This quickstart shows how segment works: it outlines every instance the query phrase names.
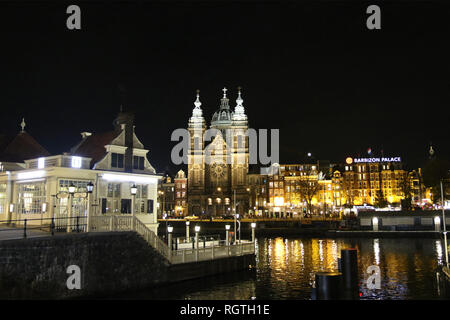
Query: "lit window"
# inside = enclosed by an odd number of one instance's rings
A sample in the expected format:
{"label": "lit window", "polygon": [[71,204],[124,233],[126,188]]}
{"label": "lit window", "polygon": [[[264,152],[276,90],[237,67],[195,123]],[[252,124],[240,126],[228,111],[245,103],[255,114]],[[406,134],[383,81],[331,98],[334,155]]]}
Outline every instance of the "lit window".
{"label": "lit window", "polygon": [[38,161],[38,169],[43,169],[45,166],[45,158],[39,158]]}
{"label": "lit window", "polygon": [[72,157],[72,159],[71,164],[72,168],[81,168],[82,161],[81,157]]}

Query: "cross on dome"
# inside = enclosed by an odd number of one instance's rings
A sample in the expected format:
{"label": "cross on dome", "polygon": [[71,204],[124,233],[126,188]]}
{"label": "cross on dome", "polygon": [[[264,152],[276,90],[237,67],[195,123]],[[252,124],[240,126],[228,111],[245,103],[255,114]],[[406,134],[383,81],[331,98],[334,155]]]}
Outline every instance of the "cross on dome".
{"label": "cross on dome", "polygon": [[236,102],[238,106],[242,106],[243,100],[241,97],[241,88],[239,85],[238,90],[238,97],[236,101]]}
{"label": "cross on dome", "polygon": [[198,88],[196,92],[197,92],[196,98],[197,98],[195,102],[194,101],[195,108],[198,108],[196,109],[200,108],[201,104],[200,100],[199,99],[199,94],[200,90]]}
{"label": "cross on dome", "polygon": [[24,122],[24,118],[23,118],[21,123],[22,131],[22,132],[26,131],[24,129],[26,125],[25,120]]}
{"label": "cross on dome", "polygon": [[225,87],[221,90],[225,93],[224,94],[223,98],[226,98],[226,93],[227,89]]}

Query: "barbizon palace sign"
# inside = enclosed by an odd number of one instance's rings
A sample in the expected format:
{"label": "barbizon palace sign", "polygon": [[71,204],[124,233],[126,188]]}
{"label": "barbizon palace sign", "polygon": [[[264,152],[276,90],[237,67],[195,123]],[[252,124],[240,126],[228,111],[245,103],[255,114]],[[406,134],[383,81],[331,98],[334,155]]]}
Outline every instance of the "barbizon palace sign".
{"label": "barbizon palace sign", "polygon": [[375,158],[377,157],[371,158],[353,158],[349,157],[346,159],[346,163],[348,164],[355,163],[368,163],[387,162],[401,162],[401,157],[387,157]]}

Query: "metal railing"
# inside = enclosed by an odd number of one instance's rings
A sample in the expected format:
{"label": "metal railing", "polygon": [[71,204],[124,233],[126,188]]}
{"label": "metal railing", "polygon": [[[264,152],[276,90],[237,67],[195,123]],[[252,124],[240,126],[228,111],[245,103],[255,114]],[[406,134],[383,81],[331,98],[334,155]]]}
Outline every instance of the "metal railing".
{"label": "metal railing", "polygon": [[[49,232],[53,235],[58,232],[85,232],[87,229],[87,216],[77,216],[72,218],[64,217],[40,218],[28,219],[0,220],[0,238],[5,239],[11,238],[16,238],[20,231],[24,239],[30,236],[40,235],[44,235]],[[6,233],[10,232],[10,238]]]}
{"label": "metal railing", "polygon": [[254,243],[242,241],[240,244],[228,245],[218,236],[203,236],[204,241],[198,243],[198,248],[195,247],[195,243],[191,246],[191,241],[185,243],[189,243],[189,248],[180,248],[175,244],[177,240],[173,239],[172,249],[140,220],[135,217],[129,216],[95,216],[91,218],[89,230],[93,232],[110,231],[135,231],[145,239],[147,243],[157,251],[172,264],[184,263],[207,260],[254,253]]}
{"label": "metal railing", "polygon": [[[16,220],[0,221],[0,239],[14,239],[19,237],[26,238],[33,234],[33,236],[40,235],[44,236],[50,233],[53,235],[57,232],[99,232],[122,231],[136,231],[146,242],[163,256],[170,263],[174,264],[215,259],[246,254],[254,254],[255,247],[253,242],[245,241],[233,245],[227,244],[224,240],[220,240],[220,236],[199,236],[199,240],[197,248],[195,241],[183,242],[190,245],[187,249],[186,247],[181,248],[177,245],[172,244],[171,248],[150,229],[150,228],[137,218],[132,216],[105,215],[103,216],[94,216],[89,219],[85,216],[49,218],[23,219]],[[2,237],[2,232],[9,232],[14,232],[13,237]]]}
{"label": "metal railing", "polygon": [[185,249],[173,250],[170,252],[171,258],[170,260],[172,264],[185,263],[208,260],[244,255],[249,254],[254,254],[255,247],[253,242],[243,242],[239,244],[233,245],[226,245],[224,240],[223,243],[206,247],[193,248]]}

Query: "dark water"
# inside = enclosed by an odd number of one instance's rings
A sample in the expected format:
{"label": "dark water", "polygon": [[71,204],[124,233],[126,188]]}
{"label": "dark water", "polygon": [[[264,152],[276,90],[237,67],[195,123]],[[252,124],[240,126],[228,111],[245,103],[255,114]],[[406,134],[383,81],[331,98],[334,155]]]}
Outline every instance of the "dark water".
{"label": "dark water", "polygon": [[[315,272],[324,271],[337,271],[337,261],[341,249],[356,248],[358,252],[361,299],[449,299],[443,287],[437,285],[436,269],[444,260],[442,242],[438,239],[370,239],[364,238],[344,239],[296,238],[275,237],[277,238],[257,238],[257,269],[253,272],[237,272],[219,276],[189,281],[156,289],[124,294],[113,298],[137,299],[185,299],[200,300],[219,299],[223,300],[246,299],[310,299]],[[379,265],[381,273],[381,289],[368,289],[366,283],[368,276],[366,270],[369,265]]]}

